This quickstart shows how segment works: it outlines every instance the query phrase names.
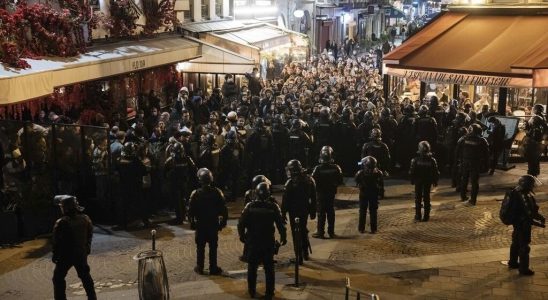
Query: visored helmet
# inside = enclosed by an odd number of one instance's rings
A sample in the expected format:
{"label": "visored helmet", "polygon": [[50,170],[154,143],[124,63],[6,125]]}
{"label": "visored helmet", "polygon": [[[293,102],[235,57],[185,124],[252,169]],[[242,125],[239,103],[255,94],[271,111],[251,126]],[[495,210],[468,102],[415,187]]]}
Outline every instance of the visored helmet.
{"label": "visored helmet", "polygon": [[252,188],[256,188],[260,183],[266,183],[269,185],[271,185],[271,181],[264,175],[256,175],[252,180]]}
{"label": "visored helmet", "polygon": [[417,153],[423,155],[427,155],[431,154],[431,147],[428,141],[420,141],[418,145],[418,149]]}
{"label": "visored helmet", "polygon": [[213,175],[209,169],[205,168],[200,168],[197,173],[198,181],[203,185],[208,185],[212,183],[213,181]]}
{"label": "visored helmet", "polygon": [[303,170],[302,166],[299,160],[295,159],[291,159],[287,164],[286,168],[292,178],[301,174],[302,174]]}
{"label": "visored helmet", "polygon": [[255,189],[255,193],[257,197],[258,200],[263,201],[267,200],[270,198],[271,194],[270,185],[264,182],[262,182],[258,184]]}
{"label": "visored helmet", "polygon": [[331,163],[334,161],[333,158],[333,151],[332,147],[328,146],[323,146],[320,152],[319,157],[319,162],[322,163]]}

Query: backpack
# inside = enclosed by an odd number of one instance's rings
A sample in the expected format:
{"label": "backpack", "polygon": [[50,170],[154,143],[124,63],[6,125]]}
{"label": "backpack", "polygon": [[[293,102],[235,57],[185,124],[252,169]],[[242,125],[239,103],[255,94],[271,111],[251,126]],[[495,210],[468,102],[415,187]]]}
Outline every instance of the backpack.
{"label": "backpack", "polygon": [[512,189],[511,191],[507,191],[503,200],[502,199],[501,207],[499,213],[499,217],[503,224],[508,225],[512,225],[512,224],[514,220],[514,207],[513,202],[511,199],[511,195],[513,191]]}

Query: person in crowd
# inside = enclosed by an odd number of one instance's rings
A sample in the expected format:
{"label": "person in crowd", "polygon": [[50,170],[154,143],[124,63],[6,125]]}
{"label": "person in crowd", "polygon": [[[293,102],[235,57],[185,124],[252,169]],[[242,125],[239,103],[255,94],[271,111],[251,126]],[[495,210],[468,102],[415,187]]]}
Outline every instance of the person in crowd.
{"label": "person in crowd", "polygon": [[[277,252],[278,247],[287,243],[285,224],[279,207],[271,195],[270,184],[264,182],[260,182],[255,189],[256,198],[251,202],[246,205],[240,217],[237,228],[240,240],[248,250],[245,254],[248,265],[248,293],[253,299],[256,294],[257,269],[259,264],[263,264],[265,273],[266,288],[265,295],[265,299],[270,299],[274,296],[275,284],[274,256]],[[280,236],[280,241],[278,245],[274,236],[274,226],[277,229]]]}
{"label": "person in crowd", "polygon": [[[430,144],[426,141],[421,141],[418,146],[417,157],[413,158],[410,165],[409,175],[412,183],[415,187],[415,221],[421,221],[425,222],[429,220],[431,208],[430,197],[431,188],[432,186],[436,187],[438,183],[439,171],[436,159],[432,157]],[[422,207],[424,207],[424,214],[422,214]]]}
{"label": "person in crowd", "polygon": [[213,175],[211,171],[206,168],[200,168],[197,173],[197,177],[201,187],[193,191],[190,197],[188,215],[191,226],[195,231],[196,252],[197,262],[194,271],[200,275],[204,274],[205,248],[207,243],[209,246],[209,275],[220,275],[224,271],[217,265],[218,232],[227,226],[228,216],[228,211],[225,203],[225,199],[221,190],[213,186]]}
{"label": "person in crowd", "polygon": [[97,299],[93,279],[90,273],[90,268],[88,262],[88,257],[91,251],[91,247],[93,234],[93,226],[91,220],[87,215],[81,212],[85,209],[79,205],[76,197],[68,195],[58,195],[54,200],[59,204],[63,216],[56,221],[53,229],[52,244],[52,260],[55,264],[55,268],[53,272],[53,278],[54,300],[66,300],[66,283],[65,278],[69,270],[74,266],[89,300],[93,300]]}
{"label": "person in crowd", "polygon": [[508,269],[518,269],[520,275],[526,276],[530,276],[536,273],[530,269],[530,258],[529,258],[531,238],[532,226],[545,227],[545,217],[539,213],[539,208],[534,197],[534,188],[538,181],[533,175],[525,175],[520,178],[516,187],[507,194],[510,201],[510,207],[512,218],[512,223],[513,228],[508,265]]}
{"label": "person in crowd", "polygon": [[337,187],[343,183],[343,176],[341,168],[336,164],[334,162],[334,158],[333,149],[329,146],[325,146],[320,150],[319,161],[320,164],[315,167],[312,173],[312,177],[316,183],[316,187],[317,211],[318,215],[317,228],[316,232],[312,236],[315,238],[324,238],[325,230],[325,223],[327,218],[327,231],[329,238],[335,238],[335,211],[334,204]]}
{"label": "person in crowd", "polygon": [[368,208],[370,215],[370,223],[371,233],[374,234],[378,231],[377,222],[377,213],[379,202],[379,200],[384,193],[384,181],[382,172],[377,167],[377,162],[375,158],[370,156],[366,156],[361,161],[362,170],[360,170],[356,173],[355,178],[356,183],[359,189],[359,213],[358,230],[361,234],[365,232],[366,218]]}
{"label": "person in crowd", "polygon": [[[304,259],[308,261],[311,247],[308,237],[307,223],[309,216],[312,221],[316,218],[316,209],[317,205],[316,198],[316,185],[314,179],[305,173],[300,161],[293,159],[287,163],[288,180],[285,185],[285,188],[282,199],[282,214],[285,221],[289,213],[289,219],[292,232],[295,255],[300,259],[297,263],[302,264]],[[298,230],[299,234],[300,240],[296,239]]]}

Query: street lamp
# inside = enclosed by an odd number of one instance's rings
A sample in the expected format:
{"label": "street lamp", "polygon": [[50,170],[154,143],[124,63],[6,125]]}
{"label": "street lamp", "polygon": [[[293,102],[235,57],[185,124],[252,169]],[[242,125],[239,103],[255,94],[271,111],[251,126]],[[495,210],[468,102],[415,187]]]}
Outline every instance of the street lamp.
{"label": "street lamp", "polygon": [[304,11],[302,10],[295,10],[293,14],[296,19],[297,17],[298,21],[298,32],[301,33],[301,22],[302,18],[304,15]]}

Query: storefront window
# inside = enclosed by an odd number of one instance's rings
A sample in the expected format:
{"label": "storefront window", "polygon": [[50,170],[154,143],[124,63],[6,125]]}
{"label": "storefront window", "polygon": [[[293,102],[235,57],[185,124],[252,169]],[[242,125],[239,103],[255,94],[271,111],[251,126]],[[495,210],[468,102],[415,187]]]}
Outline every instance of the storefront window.
{"label": "storefront window", "polygon": [[220,17],[223,16],[222,12],[223,0],[215,0],[215,11],[216,15]]}
{"label": "storefront window", "polygon": [[209,0],[201,0],[201,9],[202,19],[207,19],[205,20],[211,19],[211,16],[209,14]]}

